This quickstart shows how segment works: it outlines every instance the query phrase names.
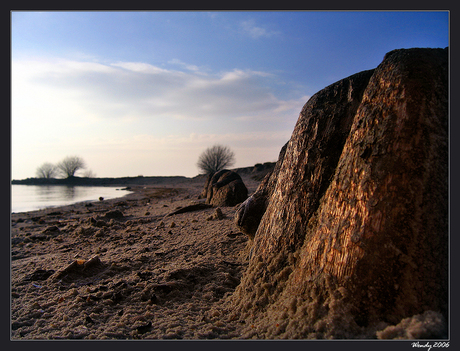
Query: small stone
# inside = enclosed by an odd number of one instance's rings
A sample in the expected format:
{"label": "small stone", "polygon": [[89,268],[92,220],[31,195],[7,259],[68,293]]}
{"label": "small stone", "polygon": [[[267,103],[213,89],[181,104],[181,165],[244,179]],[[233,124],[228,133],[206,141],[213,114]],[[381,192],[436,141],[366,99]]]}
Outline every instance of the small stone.
{"label": "small stone", "polygon": [[137,327],[136,329],[139,334],[143,334],[151,330],[152,326],[152,322],[150,320],[148,323]]}
{"label": "small stone", "polygon": [[55,273],[55,271],[53,270],[49,270],[37,269],[31,274],[26,277],[25,280],[30,281],[40,281],[48,279],[51,275]]}
{"label": "small stone", "polygon": [[84,262],[84,269],[86,269],[99,265],[103,264],[102,263],[98,255],[96,255],[94,256],[88,260],[89,261]]}
{"label": "small stone", "polygon": [[158,304],[159,300],[158,302],[158,296],[157,298],[156,294],[152,294],[149,300],[149,303],[152,304]]}
{"label": "small stone", "polygon": [[56,234],[60,233],[60,229],[56,226],[52,226],[48,227],[41,233],[46,234]]}
{"label": "small stone", "polygon": [[215,218],[218,219],[222,219],[226,216],[221,212],[223,211],[219,208],[216,208],[215,213]]}
{"label": "small stone", "polygon": [[113,211],[109,211],[105,214],[105,218],[122,218],[124,217],[123,213],[119,210],[111,210]]}
{"label": "small stone", "polygon": [[31,305],[32,310],[33,309],[40,309],[42,308],[39,303],[35,302]]}

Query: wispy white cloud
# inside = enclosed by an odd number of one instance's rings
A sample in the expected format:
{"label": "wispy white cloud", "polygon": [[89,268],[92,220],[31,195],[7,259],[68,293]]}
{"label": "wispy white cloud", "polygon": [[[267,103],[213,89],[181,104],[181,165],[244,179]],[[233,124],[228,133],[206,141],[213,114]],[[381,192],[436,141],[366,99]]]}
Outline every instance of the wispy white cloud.
{"label": "wispy white cloud", "polygon": [[169,61],[168,60],[168,64],[177,65],[183,67],[188,70],[190,71],[203,73],[204,72],[200,72],[200,70],[198,66],[185,63],[178,59],[173,59]]}
{"label": "wispy white cloud", "polygon": [[110,66],[123,68],[129,71],[142,73],[149,74],[159,74],[169,72],[166,70],[146,63],[138,62],[119,62],[117,63],[112,63]]}
{"label": "wispy white cloud", "polygon": [[203,149],[215,143],[225,143],[235,150],[239,167],[272,160],[276,157],[282,145],[288,140],[300,111],[308,96],[295,96],[288,100],[279,98],[275,90],[276,76],[266,72],[236,69],[212,74],[195,67],[189,68],[181,61],[171,62],[186,70],[173,70],[141,62],[121,62],[109,63],[56,59],[40,60],[14,61],[12,65],[12,145],[13,171],[19,174],[16,178],[33,176],[36,167],[43,162],[56,162],[69,154],[80,154],[98,176],[155,175],[179,174],[191,176],[197,173],[196,160]]}
{"label": "wispy white cloud", "polygon": [[256,25],[255,20],[251,19],[250,20],[242,21],[240,24],[240,30],[244,33],[250,36],[251,38],[256,39],[263,37],[271,37],[276,36],[282,34],[278,31],[270,30],[263,27],[259,25]]}
{"label": "wispy white cloud", "polygon": [[[211,119],[216,118],[221,119],[253,115],[258,117],[282,110],[290,103],[276,98],[270,86],[273,75],[265,72],[238,69],[213,75],[205,74],[195,67],[190,71],[169,70],[145,63],[137,62],[119,62],[105,65],[100,63],[57,60],[48,62],[33,61],[13,63],[13,79],[21,78],[19,84],[37,87],[36,93],[40,93],[39,87],[46,87],[61,93],[75,94],[73,101],[78,101],[79,106],[103,118],[134,116],[141,118]],[[47,98],[50,104],[56,103],[52,93]],[[17,95],[25,90],[17,90]],[[33,98],[29,95],[23,98]]]}

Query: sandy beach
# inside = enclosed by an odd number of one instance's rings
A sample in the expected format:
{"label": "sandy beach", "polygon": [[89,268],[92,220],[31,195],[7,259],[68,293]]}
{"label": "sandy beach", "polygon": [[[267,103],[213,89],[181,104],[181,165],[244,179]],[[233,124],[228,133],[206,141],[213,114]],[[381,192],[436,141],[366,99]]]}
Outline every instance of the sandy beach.
{"label": "sandy beach", "polygon": [[[231,317],[225,303],[227,297],[234,291],[247,264],[247,236],[237,230],[234,224],[235,207],[207,208],[171,215],[173,211],[205,201],[199,197],[204,185],[205,177],[172,181],[168,184],[135,185],[131,187],[132,193],[120,198],[22,213],[12,213],[11,219],[11,339],[204,339],[244,338],[241,332],[245,322]],[[250,194],[254,192],[259,182],[250,174],[240,174]]]}

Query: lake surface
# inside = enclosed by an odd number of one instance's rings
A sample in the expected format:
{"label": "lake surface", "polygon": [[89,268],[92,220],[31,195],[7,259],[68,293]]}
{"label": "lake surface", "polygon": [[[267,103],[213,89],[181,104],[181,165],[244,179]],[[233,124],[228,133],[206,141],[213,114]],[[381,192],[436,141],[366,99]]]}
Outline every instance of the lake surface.
{"label": "lake surface", "polygon": [[84,201],[96,201],[101,197],[108,199],[122,197],[130,193],[129,191],[123,190],[119,187],[85,186],[65,186],[61,185],[57,186],[53,185],[47,186],[23,185],[11,185],[11,212],[23,212],[37,210],[52,207],[62,206]]}

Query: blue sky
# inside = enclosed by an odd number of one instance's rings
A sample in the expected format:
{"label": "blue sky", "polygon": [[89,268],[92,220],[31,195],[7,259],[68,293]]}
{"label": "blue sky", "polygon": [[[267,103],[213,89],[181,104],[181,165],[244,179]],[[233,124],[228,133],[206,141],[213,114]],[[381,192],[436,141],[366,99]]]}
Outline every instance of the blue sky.
{"label": "blue sky", "polygon": [[422,47],[445,47],[449,45],[449,12],[433,12],[227,11],[193,12],[141,11],[84,12],[76,11],[11,12],[12,106],[12,179],[35,177],[36,168],[46,162],[56,163],[68,155],[79,155],[98,177],[181,175],[192,177],[199,173],[196,163],[201,151],[217,143],[229,146],[236,154],[236,167],[251,166],[259,162],[275,161],[282,146],[290,137],[302,107],[313,94],[330,84],[357,72],[377,67],[388,51],[399,48]]}

